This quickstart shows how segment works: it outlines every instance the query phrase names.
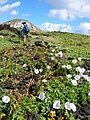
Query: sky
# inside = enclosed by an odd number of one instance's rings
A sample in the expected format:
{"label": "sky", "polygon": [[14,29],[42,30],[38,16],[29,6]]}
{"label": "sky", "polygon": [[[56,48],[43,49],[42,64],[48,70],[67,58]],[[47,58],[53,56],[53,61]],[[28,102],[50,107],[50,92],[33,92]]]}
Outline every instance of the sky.
{"label": "sky", "polygon": [[23,19],[27,20],[39,28],[46,31],[57,31],[66,32],[75,33],[86,34],[90,35],[90,0],[0,0],[0,23],[1,23],[14,19]]}

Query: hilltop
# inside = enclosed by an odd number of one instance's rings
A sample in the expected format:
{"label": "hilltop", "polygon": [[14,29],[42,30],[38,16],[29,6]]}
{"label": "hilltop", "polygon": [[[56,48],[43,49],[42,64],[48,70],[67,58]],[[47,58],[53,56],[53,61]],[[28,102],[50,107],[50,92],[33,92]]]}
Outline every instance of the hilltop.
{"label": "hilltop", "polygon": [[6,25],[4,24],[10,25],[10,27],[16,28],[20,28],[23,21],[25,21],[31,30],[38,31],[40,31],[40,29],[38,28],[33,24],[27,20],[19,19],[13,19],[15,20],[11,20],[3,23],[2,25]]}

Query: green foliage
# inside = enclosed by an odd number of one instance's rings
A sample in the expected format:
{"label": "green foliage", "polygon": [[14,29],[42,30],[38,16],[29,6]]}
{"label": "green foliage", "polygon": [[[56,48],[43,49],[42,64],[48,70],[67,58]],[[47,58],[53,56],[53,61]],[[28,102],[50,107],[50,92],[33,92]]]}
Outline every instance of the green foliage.
{"label": "green foliage", "polygon": [[[83,59],[84,60],[89,58],[89,53],[90,51],[88,47],[90,46],[89,40],[89,36],[74,34],[55,32],[36,32],[35,34],[39,36],[41,40],[41,38],[45,39],[45,41],[50,41],[50,45],[35,46],[34,41],[38,40],[32,37],[30,42],[34,44],[30,46],[29,40],[26,45],[22,45],[19,40],[18,36],[13,33],[5,31],[3,31],[9,34],[3,38],[5,39],[1,39],[1,44],[0,46],[4,45],[0,53],[0,107],[0,118],[1,120],[5,119],[10,120],[26,120],[28,115],[28,113],[33,116],[33,112],[37,117],[38,115],[41,120],[63,120],[67,119],[74,120],[75,118],[74,116],[82,106],[90,102],[90,95],[88,95],[90,91],[89,79],[83,77],[83,76],[78,80],[77,81],[74,76],[79,75],[79,72],[75,70],[77,69],[75,68],[79,66],[82,70],[84,63]],[[69,110],[65,108],[65,103],[68,102],[73,103],[76,107],[77,112],[72,111],[74,110]],[[9,103],[5,103],[2,101],[2,97],[6,95],[7,95],[11,98]],[[53,108],[53,103],[57,100],[61,101],[60,102],[60,108],[58,109]],[[42,101],[39,97],[39,96],[41,92],[45,93],[45,97]],[[63,56],[60,56],[60,51],[64,51],[62,50],[66,50],[66,53],[63,53]],[[83,75],[87,75],[89,74],[88,70],[85,70],[83,74]],[[26,90],[28,91],[23,94],[20,93],[20,90]],[[90,116],[90,115],[88,115],[84,116],[84,118],[89,120]],[[76,85],[72,83],[72,80],[76,80],[77,84]],[[35,73],[35,69],[39,70],[38,74]],[[73,64],[72,60],[76,60],[78,62],[74,63]],[[6,84],[9,84],[8,89],[6,89]],[[82,60],[78,60],[78,56],[82,58]],[[42,82],[43,79],[46,79],[47,82]],[[10,89],[9,87],[13,87],[12,86],[16,88]],[[29,92],[32,88],[32,92],[30,94]],[[15,35],[15,37],[11,38],[12,35]],[[67,77],[67,75],[71,75],[71,77]],[[37,85],[40,89],[36,89]],[[6,47],[11,47],[7,50]],[[69,65],[71,68],[66,67]],[[10,85],[9,82],[10,82],[12,83]],[[33,37],[33,33],[31,33],[32,35]],[[26,66],[22,65],[26,64]],[[76,118],[78,120],[80,118]],[[49,66],[50,68],[47,67]],[[39,71],[42,70],[41,72]]]}

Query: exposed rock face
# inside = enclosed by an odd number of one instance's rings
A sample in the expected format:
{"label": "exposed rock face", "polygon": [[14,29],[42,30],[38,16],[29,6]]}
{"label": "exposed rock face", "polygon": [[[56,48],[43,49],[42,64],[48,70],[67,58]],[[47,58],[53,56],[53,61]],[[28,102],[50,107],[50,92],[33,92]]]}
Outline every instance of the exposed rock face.
{"label": "exposed rock face", "polygon": [[[9,24],[1,24],[0,26],[0,30],[9,30],[13,32],[18,35],[20,35],[20,31],[15,28],[12,27],[11,28]],[[5,36],[9,35],[5,33],[0,33],[0,35]]]}
{"label": "exposed rock face", "polygon": [[29,27],[31,29],[29,30],[40,31],[40,29],[39,29],[34,25],[28,21],[27,20],[15,19],[7,22],[2,23],[5,24],[10,25],[10,27],[16,28],[20,28],[22,24],[23,21],[25,21]]}

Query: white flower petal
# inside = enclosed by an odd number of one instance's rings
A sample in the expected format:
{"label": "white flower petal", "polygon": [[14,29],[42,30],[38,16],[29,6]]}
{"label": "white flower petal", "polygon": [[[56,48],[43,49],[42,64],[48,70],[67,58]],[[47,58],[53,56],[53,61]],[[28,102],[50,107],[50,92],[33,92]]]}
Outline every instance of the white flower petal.
{"label": "white flower petal", "polygon": [[63,54],[61,50],[58,54],[61,56],[59,57],[63,57]]}
{"label": "white flower petal", "polygon": [[76,85],[78,84],[76,80],[71,80],[71,81],[74,86],[78,86]]}
{"label": "white flower petal", "polygon": [[44,70],[40,69],[39,69],[40,73]]}
{"label": "white flower petal", "polygon": [[53,103],[53,108],[56,109],[60,109],[60,102],[61,101],[57,100]]}
{"label": "white flower petal", "polygon": [[52,55],[53,57],[53,53],[49,53]]}
{"label": "white flower petal", "polygon": [[65,75],[69,78],[71,78],[73,76],[70,74]]}
{"label": "white flower petal", "polygon": [[62,65],[62,68],[66,68],[67,66],[66,65]]}
{"label": "white flower petal", "polygon": [[56,53],[55,56],[58,57],[58,53]]}
{"label": "white flower petal", "polygon": [[8,96],[4,96],[2,99],[3,102],[5,103],[9,103],[10,101],[10,97]]}
{"label": "white flower petal", "polygon": [[51,60],[55,60],[55,58],[53,57],[51,57]]}
{"label": "white flower petal", "polygon": [[85,68],[82,68],[80,72],[83,73],[86,71]]}
{"label": "white flower petal", "polygon": [[70,103],[71,109],[74,111],[72,112],[76,112],[76,106],[72,103]]}
{"label": "white flower petal", "polygon": [[77,67],[76,68],[77,73],[78,72],[81,71],[81,67],[79,66]]}
{"label": "white flower petal", "polygon": [[72,60],[72,63],[75,64],[77,63],[77,60]]}
{"label": "white flower petal", "polygon": [[73,110],[74,113],[76,110],[76,106],[72,103],[66,102],[65,104],[65,108],[68,110]]}
{"label": "white flower petal", "polygon": [[22,67],[27,67],[27,63],[26,63],[22,65],[24,66]]}
{"label": "white flower petal", "polygon": [[47,66],[47,69],[50,69],[51,67],[52,66]]}
{"label": "white flower petal", "polygon": [[81,57],[78,57],[78,60],[81,61]]}
{"label": "white flower petal", "polygon": [[35,74],[39,74],[39,70],[37,69],[34,70]]}
{"label": "white flower petal", "polygon": [[45,94],[46,93],[42,92],[40,93],[38,98],[41,100],[44,100],[45,98]]}
{"label": "white flower petal", "polygon": [[80,75],[75,75],[75,80],[80,80]]}
{"label": "white flower petal", "polygon": [[65,107],[67,110],[71,110],[71,107],[69,102],[67,102],[65,103]]}
{"label": "white flower petal", "polygon": [[54,50],[56,49],[52,49],[52,52],[56,51]]}
{"label": "white flower petal", "polygon": [[47,80],[45,79],[43,79],[42,82],[47,82]]}
{"label": "white flower petal", "polygon": [[85,68],[77,67],[76,66],[76,71],[82,73],[86,72],[85,71]]}
{"label": "white flower petal", "polygon": [[71,69],[73,67],[71,65],[67,65],[66,67],[67,69]]}
{"label": "white flower petal", "polygon": [[88,80],[88,75],[83,75],[83,78],[87,80]]}
{"label": "white flower petal", "polygon": [[90,92],[89,91],[88,96],[90,96]]}
{"label": "white flower petal", "polygon": [[90,77],[88,75],[87,81],[90,82]]}

